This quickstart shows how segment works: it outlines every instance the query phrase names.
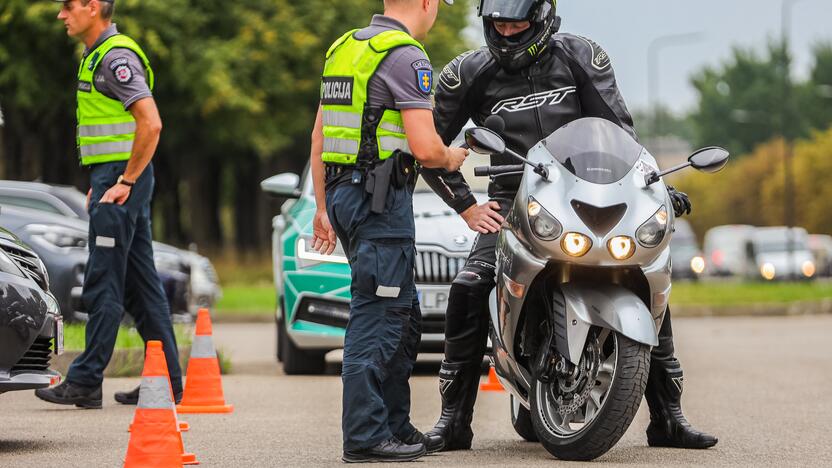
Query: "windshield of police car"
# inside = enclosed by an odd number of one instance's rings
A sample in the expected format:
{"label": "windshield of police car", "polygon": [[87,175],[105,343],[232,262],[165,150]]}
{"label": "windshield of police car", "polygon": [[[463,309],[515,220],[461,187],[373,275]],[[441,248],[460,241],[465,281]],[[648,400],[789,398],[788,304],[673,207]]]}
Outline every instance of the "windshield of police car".
{"label": "windshield of police car", "polygon": [[585,118],[570,123],[560,128],[544,140],[545,147],[555,158],[562,165],[574,175],[588,182],[599,184],[611,184],[619,181],[630,171],[638,159],[643,148],[625,131],[617,125],[607,120],[596,118]]}

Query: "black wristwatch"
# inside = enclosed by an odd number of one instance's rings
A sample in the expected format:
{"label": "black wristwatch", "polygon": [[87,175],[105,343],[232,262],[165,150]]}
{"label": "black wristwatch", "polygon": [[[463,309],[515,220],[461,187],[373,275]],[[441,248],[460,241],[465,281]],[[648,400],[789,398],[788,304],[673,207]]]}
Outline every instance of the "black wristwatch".
{"label": "black wristwatch", "polygon": [[117,184],[122,184],[127,186],[132,187],[135,185],[135,181],[130,181],[126,179],[125,179],[123,175],[120,175],[117,180]]}

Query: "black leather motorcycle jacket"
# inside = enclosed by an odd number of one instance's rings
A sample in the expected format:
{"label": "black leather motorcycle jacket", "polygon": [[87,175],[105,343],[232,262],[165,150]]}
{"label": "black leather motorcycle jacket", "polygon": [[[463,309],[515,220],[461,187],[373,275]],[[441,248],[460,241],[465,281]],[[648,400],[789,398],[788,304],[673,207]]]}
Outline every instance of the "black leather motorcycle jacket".
{"label": "black leather motorcycle jacket", "polygon": [[[483,125],[486,118],[493,114],[501,115],[505,122],[505,129],[502,133],[508,147],[523,155],[538,142],[565,124],[583,117],[599,117],[612,121],[636,138],[631,116],[618,89],[610,59],[604,50],[591,40],[575,35],[560,33],[551,36],[547,53],[529,67],[516,72],[507,71],[498,65],[486,47],[463,53],[448,64],[441,73],[436,90],[434,116],[436,128],[446,145],[450,145],[470,118],[476,125]],[[422,168],[422,175],[430,186],[452,208],[459,214],[477,202],[460,172]],[[492,182],[489,186],[489,197],[514,198],[521,177],[501,177],[498,183]],[[491,157],[491,166],[518,164],[511,156],[496,155]]]}

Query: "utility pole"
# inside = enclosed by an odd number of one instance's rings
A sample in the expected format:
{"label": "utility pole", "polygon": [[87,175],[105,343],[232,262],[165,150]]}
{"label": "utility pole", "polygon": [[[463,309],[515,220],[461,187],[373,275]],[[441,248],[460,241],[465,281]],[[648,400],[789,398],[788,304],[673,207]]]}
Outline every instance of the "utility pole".
{"label": "utility pole", "polygon": [[783,0],[781,12],[781,38],[782,46],[780,66],[782,85],[782,95],[780,119],[780,130],[784,143],[784,222],[787,228],[787,252],[790,272],[796,272],[794,254],[794,237],[793,228],[795,224],[793,159],[793,144],[787,130],[789,119],[789,111],[791,107],[789,48],[790,31],[793,7],[802,0]]}

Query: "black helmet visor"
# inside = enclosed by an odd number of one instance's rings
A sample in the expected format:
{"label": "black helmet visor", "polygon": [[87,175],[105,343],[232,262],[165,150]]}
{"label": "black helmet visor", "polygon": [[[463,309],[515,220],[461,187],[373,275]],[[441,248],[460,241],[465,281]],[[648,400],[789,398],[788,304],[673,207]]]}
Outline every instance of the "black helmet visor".
{"label": "black helmet visor", "polygon": [[523,21],[530,20],[537,4],[539,4],[539,0],[481,0],[479,13],[482,17],[491,19],[497,21]]}

